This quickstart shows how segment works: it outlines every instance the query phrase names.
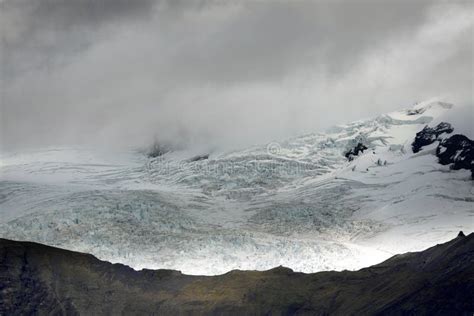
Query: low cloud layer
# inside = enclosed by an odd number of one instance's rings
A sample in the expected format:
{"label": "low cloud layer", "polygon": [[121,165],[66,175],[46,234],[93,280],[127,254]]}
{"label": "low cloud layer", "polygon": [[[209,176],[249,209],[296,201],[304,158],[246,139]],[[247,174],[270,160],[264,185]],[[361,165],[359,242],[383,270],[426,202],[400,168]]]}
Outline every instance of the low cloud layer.
{"label": "low cloud layer", "polygon": [[1,142],[4,147],[79,144],[122,146],[141,146],[154,139],[203,147],[231,147],[248,145],[322,129],[334,124],[406,107],[417,101],[437,96],[463,106],[473,106],[473,6],[469,2],[409,1],[166,1],[140,0],[136,1],[108,0],[3,0],[1,14]]}

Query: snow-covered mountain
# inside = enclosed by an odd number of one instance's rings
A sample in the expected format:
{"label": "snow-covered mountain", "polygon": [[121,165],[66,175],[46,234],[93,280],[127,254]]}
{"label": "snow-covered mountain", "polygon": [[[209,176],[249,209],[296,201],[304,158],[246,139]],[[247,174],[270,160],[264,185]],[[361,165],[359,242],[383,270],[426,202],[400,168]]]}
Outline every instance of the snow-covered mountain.
{"label": "snow-covered mountain", "polygon": [[[267,269],[280,265],[304,272],[327,270],[355,269],[380,262],[396,253],[420,250],[435,243],[447,241],[459,230],[474,231],[474,188],[470,169],[452,170],[449,165],[439,164],[436,152],[440,140],[455,134],[462,134],[472,139],[474,135],[466,110],[437,100],[421,103],[410,109],[335,127],[324,133],[312,134],[233,152],[192,153],[185,151],[169,152],[151,159],[137,151],[108,152],[84,148],[63,148],[17,153],[3,153],[1,159],[0,206],[0,237],[21,240],[29,240],[78,251],[91,253],[104,260],[124,263],[135,268],[167,268],[180,270],[189,274],[219,274],[234,269]],[[426,125],[434,129],[442,122],[449,123],[454,130],[437,134],[414,154],[412,147],[415,137]]]}

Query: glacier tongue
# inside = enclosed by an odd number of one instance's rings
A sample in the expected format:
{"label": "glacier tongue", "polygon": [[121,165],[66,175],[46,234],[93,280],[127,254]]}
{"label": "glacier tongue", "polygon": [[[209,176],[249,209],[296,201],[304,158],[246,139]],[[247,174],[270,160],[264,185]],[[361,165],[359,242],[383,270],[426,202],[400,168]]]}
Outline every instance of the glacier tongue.
{"label": "glacier tongue", "polygon": [[[429,245],[450,239],[458,230],[473,231],[472,216],[474,212],[473,185],[467,170],[454,171],[438,163],[429,146],[414,155],[410,146],[416,132],[448,115],[456,118],[457,108],[445,103],[434,101],[420,104],[409,110],[391,113],[372,119],[334,127],[325,133],[312,134],[235,152],[213,152],[207,157],[193,161],[194,156],[185,152],[170,153],[154,158],[147,158],[135,151],[105,152],[84,148],[60,148],[20,153],[4,153],[1,158],[0,207],[0,236],[4,238],[29,240],[94,254],[101,259],[127,264],[135,268],[164,268],[177,269],[189,274],[219,274],[234,269],[267,269],[280,265],[304,272],[327,270],[356,269],[379,262],[395,253],[420,250]],[[369,147],[350,163],[343,154],[360,142]]]}

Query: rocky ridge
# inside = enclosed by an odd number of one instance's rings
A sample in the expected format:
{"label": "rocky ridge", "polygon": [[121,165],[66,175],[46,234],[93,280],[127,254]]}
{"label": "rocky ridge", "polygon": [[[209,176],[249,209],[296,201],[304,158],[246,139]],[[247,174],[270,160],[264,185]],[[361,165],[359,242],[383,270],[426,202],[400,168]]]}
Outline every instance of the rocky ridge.
{"label": "rocky ridge", "polygon": [[474,310],[474,233],[467,236],[461,233],[455,239],[420,252],[397,255],[380,264],[354,272],[323,272],[311,274],[297,273],[287,268],[279,267],[266,271],[234,271],[218,276],[188,276],[172,270],[148,270],[136,271],[126,266],[100,261],[92,255],[64,250],[30,242],[22,242],[0,239],[0,315],[34,315],[119,314],[150,315],[154,314],[193,315],[254,315],[261,314],[286,315],[472,315]]}

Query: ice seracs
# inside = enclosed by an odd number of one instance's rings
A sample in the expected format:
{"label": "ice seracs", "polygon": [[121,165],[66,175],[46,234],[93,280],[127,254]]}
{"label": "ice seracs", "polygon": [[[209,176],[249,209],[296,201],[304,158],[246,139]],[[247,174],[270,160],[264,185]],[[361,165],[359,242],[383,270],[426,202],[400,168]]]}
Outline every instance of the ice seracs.
{"label": "ice seracs", "polygon": [[[473,188],[469,170],[453,170],[437,161],[436,151],[440,140],[424,146],[416,154],[411,149],[417,133],[426,127],[434,129],[442,122],[450,123],[453,131],[449,136],[461,134],[468,136],[456,120],[458,108],[442,102],[419,103],[415,108],[386,114],[375,118],[337,126],[324,133],[315,133],[276,142],[278,151],[268,151],[268,144],[232,152],[214,152],[205,159],[191,159],[203,154],[175,149],[150,158],[139,152],[104,153],[84,148],[46,150],[20,154],[4,153],[2,157],[0,192],[0,237],[29,240],[94,254],[101,259],[128,264],[135,268],[167,268],[180,270],[189,274],[219,274],[234,269],[264,270],[283,265],[296,271],[313,272],[323,270],[356,269],[379,262],[395,253],[420,250],[430,245],[448,240],[454,231],[473,231],[472,213],[474,209]],[[451,146],[440,148],[440,155],[447,153],[460,162],[468,151],[451,150]],[[350,161],[343,155],[359,143],[366,147]]]}

